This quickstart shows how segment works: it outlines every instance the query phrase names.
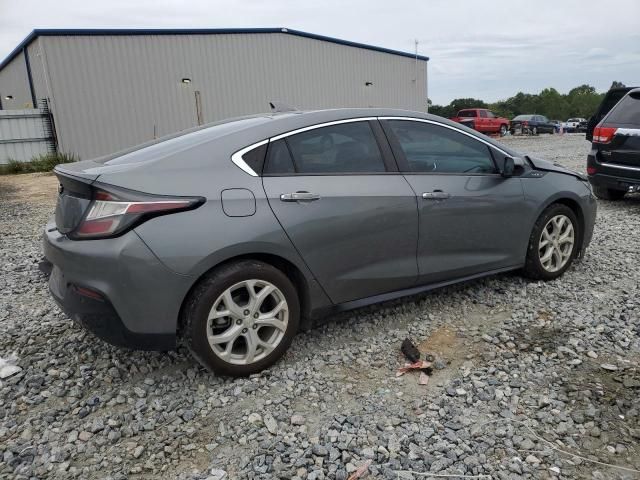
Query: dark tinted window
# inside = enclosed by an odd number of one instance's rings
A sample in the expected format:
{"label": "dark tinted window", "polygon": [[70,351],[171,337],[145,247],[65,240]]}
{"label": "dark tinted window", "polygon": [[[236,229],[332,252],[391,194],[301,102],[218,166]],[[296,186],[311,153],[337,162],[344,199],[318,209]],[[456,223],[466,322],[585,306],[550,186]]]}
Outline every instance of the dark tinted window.
{"label": "dark tinted window", "polygon": [[635,94],[633,95],[628,95],[621,100],[611,111],[605,122],[636,124],[640,126],[640,94]]}
{"label": "dark tinted window", "polygon": [[495,173],[495,166],[488,147],[479,141],[448,128],[420,122],[397,120],[393,120],[388,123],[399,142],[402,150],[409,164],[410,170],[414,172],[453,173]]}
{"label": "dark tinted window", "polygon": [[604,99],[601,104],[599,110],[599,115],[603,116],[610,111],[627,92],[629,90],[613,90],[615,91],[610,91],[606,94]]}
{"label": "dark tinted window", "polygon": [[244,154],[242,158],[245,162],[252,170],[258,174],[262,172],[263,168],[263,164],[265,156],[267,149],[267,144],[264,144]]}
{"label": "dark tinted window", "polygon": [[488,116],[486,111],[480,111],[479,114],[480,112],[480,117],[485,118],[489,117]]}
{"label": "dark tinted window", "polygon": [[295,173],[294,164],[288,148],[284,140],[281,139],[270,143],[268,148],[266,164],[264,174],[291,174]]}
{"label": "dark tinted window", "polygon": [[329,174],[339,173],[380,172],[386,171],[383,159],[374,135],[368,122],[363,121],[359,122],[347,123],[318,128],[287,137],[286,140],[294,159],[297,172],[314,174],[318,173]]}
{"label": "dark tinted window", "polygon": [[458,114],[459,117],[476,117],[476,111],[474,110],[463,110],[465,111],[460,111]]}

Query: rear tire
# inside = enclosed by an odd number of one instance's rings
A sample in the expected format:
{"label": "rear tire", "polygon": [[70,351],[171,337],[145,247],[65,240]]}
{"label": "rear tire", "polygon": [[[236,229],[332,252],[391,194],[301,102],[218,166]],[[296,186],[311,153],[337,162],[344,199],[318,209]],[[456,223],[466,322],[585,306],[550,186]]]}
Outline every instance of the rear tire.
{"label": "rear tire", "polygon": [[545,209],[535,223],[529,241],[524,269],[524,274],[529,278],[537,280],[552,280],[562,275],[571,265],[578,252],[578,241],[580,237],[579,223],[575,214],[569,207],[563,204],[555,203]]}
{"label": "rear tire", "polygon": [[600,199],[614,201],[620,200],[624,198],[626,192],[622,190],[609,189],[604,187],[598,187],[594,186],[593,189],[595,195]]}
{"label": "rear tire", "polygon": [[271,265],[253,260],[242,260],[216,268],[204,277],[190,295],[185,305],[182,318],[183,330],[181,336],[183,342],[202,365],[215,373],[237,377],[256,373],[274,364],[285,352],[290,345],[298,329],[300,313],[298,294],[295,287],[285,274]]}

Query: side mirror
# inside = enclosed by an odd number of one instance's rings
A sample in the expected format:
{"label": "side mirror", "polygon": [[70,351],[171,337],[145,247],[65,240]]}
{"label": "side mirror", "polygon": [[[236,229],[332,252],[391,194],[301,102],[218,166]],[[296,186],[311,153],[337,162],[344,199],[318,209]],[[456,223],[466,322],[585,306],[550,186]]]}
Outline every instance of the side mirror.
{"label": "side mirror", "polygon": [[509,157],[505,157],[502,170],[500,172],[502,176],[506,178],[511,177],[513,176],[515,168],[515,163],[513,158]]}

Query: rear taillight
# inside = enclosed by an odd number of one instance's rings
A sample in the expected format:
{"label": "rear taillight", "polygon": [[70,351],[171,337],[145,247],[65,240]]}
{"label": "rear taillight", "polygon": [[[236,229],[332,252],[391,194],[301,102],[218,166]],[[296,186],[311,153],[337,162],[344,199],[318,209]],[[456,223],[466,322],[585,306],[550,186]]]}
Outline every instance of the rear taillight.
{"label": "rear taillight", "polygon": [[169,214],[196,208],[205,201],[200,197],[169,197],[152,195],[113,187],[94,187],[93,197],[86,214],[79,225],[69,236],[75,239],[92,239],[118,236],[152,217]]}
{"label": "rear taillight", "polygon": [[613,138],[616,134],[617,128],[598,125],[594,129],[592,142],[595,143],[605,144],[610,143]]}
{"label": "rear taillight", "polygon": [[589,175],[593,175],[597,173],[597,168],[593,166],[587,166],[587,174]]}

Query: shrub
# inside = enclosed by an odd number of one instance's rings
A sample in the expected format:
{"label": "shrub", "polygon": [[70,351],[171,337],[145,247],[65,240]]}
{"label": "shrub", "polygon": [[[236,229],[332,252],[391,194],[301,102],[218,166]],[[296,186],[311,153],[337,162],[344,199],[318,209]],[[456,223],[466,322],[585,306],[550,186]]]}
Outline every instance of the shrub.
{"label": "shrub", "polygon": [[17,160],[9,158],[7,164],[3,167],[4,173],[11,174],[23,173],[24,171],[24,162],[21,162]]}
{"label": "shrub", "polygon": [[2,166],[0,174],[13,174],[22,173],[45,172],[52,171],[55,166],[59,164],[70,163],[78,161],[80,159],[73,154],[61,153],[50,153],[36,156],[29,162],[21,162],[13,159],[9,159],[6,165]]}

